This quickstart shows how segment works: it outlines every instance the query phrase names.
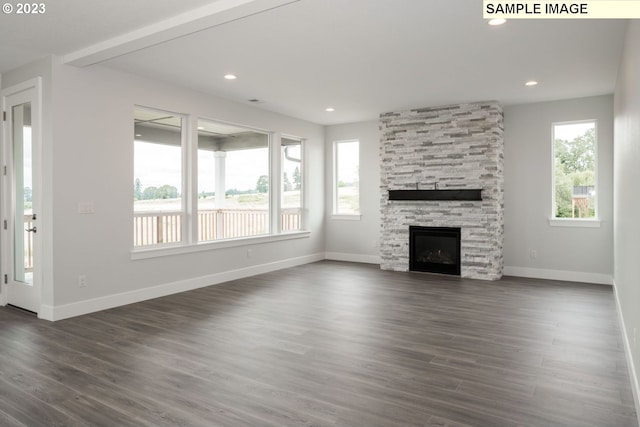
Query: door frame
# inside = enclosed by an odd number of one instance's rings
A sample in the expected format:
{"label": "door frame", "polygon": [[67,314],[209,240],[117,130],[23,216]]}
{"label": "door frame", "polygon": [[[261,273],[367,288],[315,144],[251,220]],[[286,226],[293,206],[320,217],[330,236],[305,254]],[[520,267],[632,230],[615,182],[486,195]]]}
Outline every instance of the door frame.
{"label": "door frame", "polygon": [[[2,131],[0,137],[0,173],[0,209],[2,220],[12,225],[13,215],[12,197],[13,191],[11,187],[12,181],[9,177],[12,170],[10,162],[14,161],[10,158],[11,128],[8,118],[8,98],[29,91],[33,91],[33,96],[31,100],[32,145],[33,161],[32,169],[33,177],[33,187],[39,189],[33,193],[33,205],[39,208],[39,225],[42,225],[42,183],[42,77],[36,77],[2,90],[2,109],[8,120],[2,120]],[[0,279],[0,305],[5,306],[8,302],[8,293],[9,285],[5,283],[5,278],[11,274],[11,256],[12,246],[10,226],[5,230],[3,224],[0,222],[0,257],[2,264]],[[42,265],[43,251],[42,234],[34,239],[33,252],[34,263],[33,274],[33,282],[38,298],[38,317],[42,317],[43,275]]]}

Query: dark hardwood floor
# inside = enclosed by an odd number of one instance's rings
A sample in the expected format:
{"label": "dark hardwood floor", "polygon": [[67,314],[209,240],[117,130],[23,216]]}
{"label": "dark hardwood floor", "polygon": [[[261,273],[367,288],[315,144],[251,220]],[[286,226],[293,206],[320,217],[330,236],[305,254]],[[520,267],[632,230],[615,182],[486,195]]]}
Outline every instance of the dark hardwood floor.
{"label": "dark hardwood floor", "polygon": [[421,274],[385,272],[372,265],[320,262],[62,321],[49,323],[10,308],[0,308],[0,426],[494,426],[637,426],[620,331],[611,287],[604,286],[512,278],[491,282]]}

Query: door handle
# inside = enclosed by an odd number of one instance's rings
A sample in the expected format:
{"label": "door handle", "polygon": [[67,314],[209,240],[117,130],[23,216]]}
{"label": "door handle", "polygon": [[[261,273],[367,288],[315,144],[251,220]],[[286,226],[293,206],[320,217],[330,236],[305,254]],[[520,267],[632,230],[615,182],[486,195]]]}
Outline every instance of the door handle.
{"label": "door handle", "polygon": [[25,231],[30,232],[36,233],[37,232],[37,228],[34,226],[35,227],[25,229]]}

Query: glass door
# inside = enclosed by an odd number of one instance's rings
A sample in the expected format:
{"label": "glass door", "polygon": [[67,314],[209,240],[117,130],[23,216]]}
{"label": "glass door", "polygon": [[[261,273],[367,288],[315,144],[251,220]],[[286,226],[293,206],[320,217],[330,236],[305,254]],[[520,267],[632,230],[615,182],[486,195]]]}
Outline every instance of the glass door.
{"label": "glass door", "polygon": [[13,193],[14,219],[13,252],[14,258],[13,281],[33,286],[33,240],[38,229],[35,224],[37,216],[33,211],[33,191],[31,113],[31,102],[12,107],[12,120],[13,178]]}
{"label": "glass door", "polygon": [[4,110],[6,114],[4,141],[5,165],[3,165],[4,190],[3,205],[3,250],[5,257],[4,279],[7,303],[36,313],[40,310],[41,295],[38,271],[39,247],[38,223],[40,219],[38,201],[39,187],[38,183],[39,123],[38,109],[34,107],[37,101],[37,87],[28,86],[3,97]]}

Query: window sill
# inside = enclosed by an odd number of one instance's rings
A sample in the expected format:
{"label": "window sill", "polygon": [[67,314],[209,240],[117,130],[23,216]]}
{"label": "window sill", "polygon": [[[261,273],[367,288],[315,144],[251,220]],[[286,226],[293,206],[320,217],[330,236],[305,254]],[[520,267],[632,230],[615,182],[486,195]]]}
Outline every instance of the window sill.
{"label": "window sill", "polygon": [[601,225],[601,220],[595,218],[591,219],[563,218],[550,218],[549,221],[549,225],[553,227],[568,227],[591,228],[599,228]]}
{"label": "window sill", "polygon": [[332,214],[331,219],[335,220],[359,221],[361,218],[361,214]]}
{"label": "window sill", "polygon": [[150,246],[142,248],[136,248],[131,251],[131,259],[136,260],[191,253],[207,251],[230,248],[258,244],[306,238],[310,237],[311,231],[296,231],[273,235],[266,235],[207,242],[203,242],[189,245],[176,245]]}

